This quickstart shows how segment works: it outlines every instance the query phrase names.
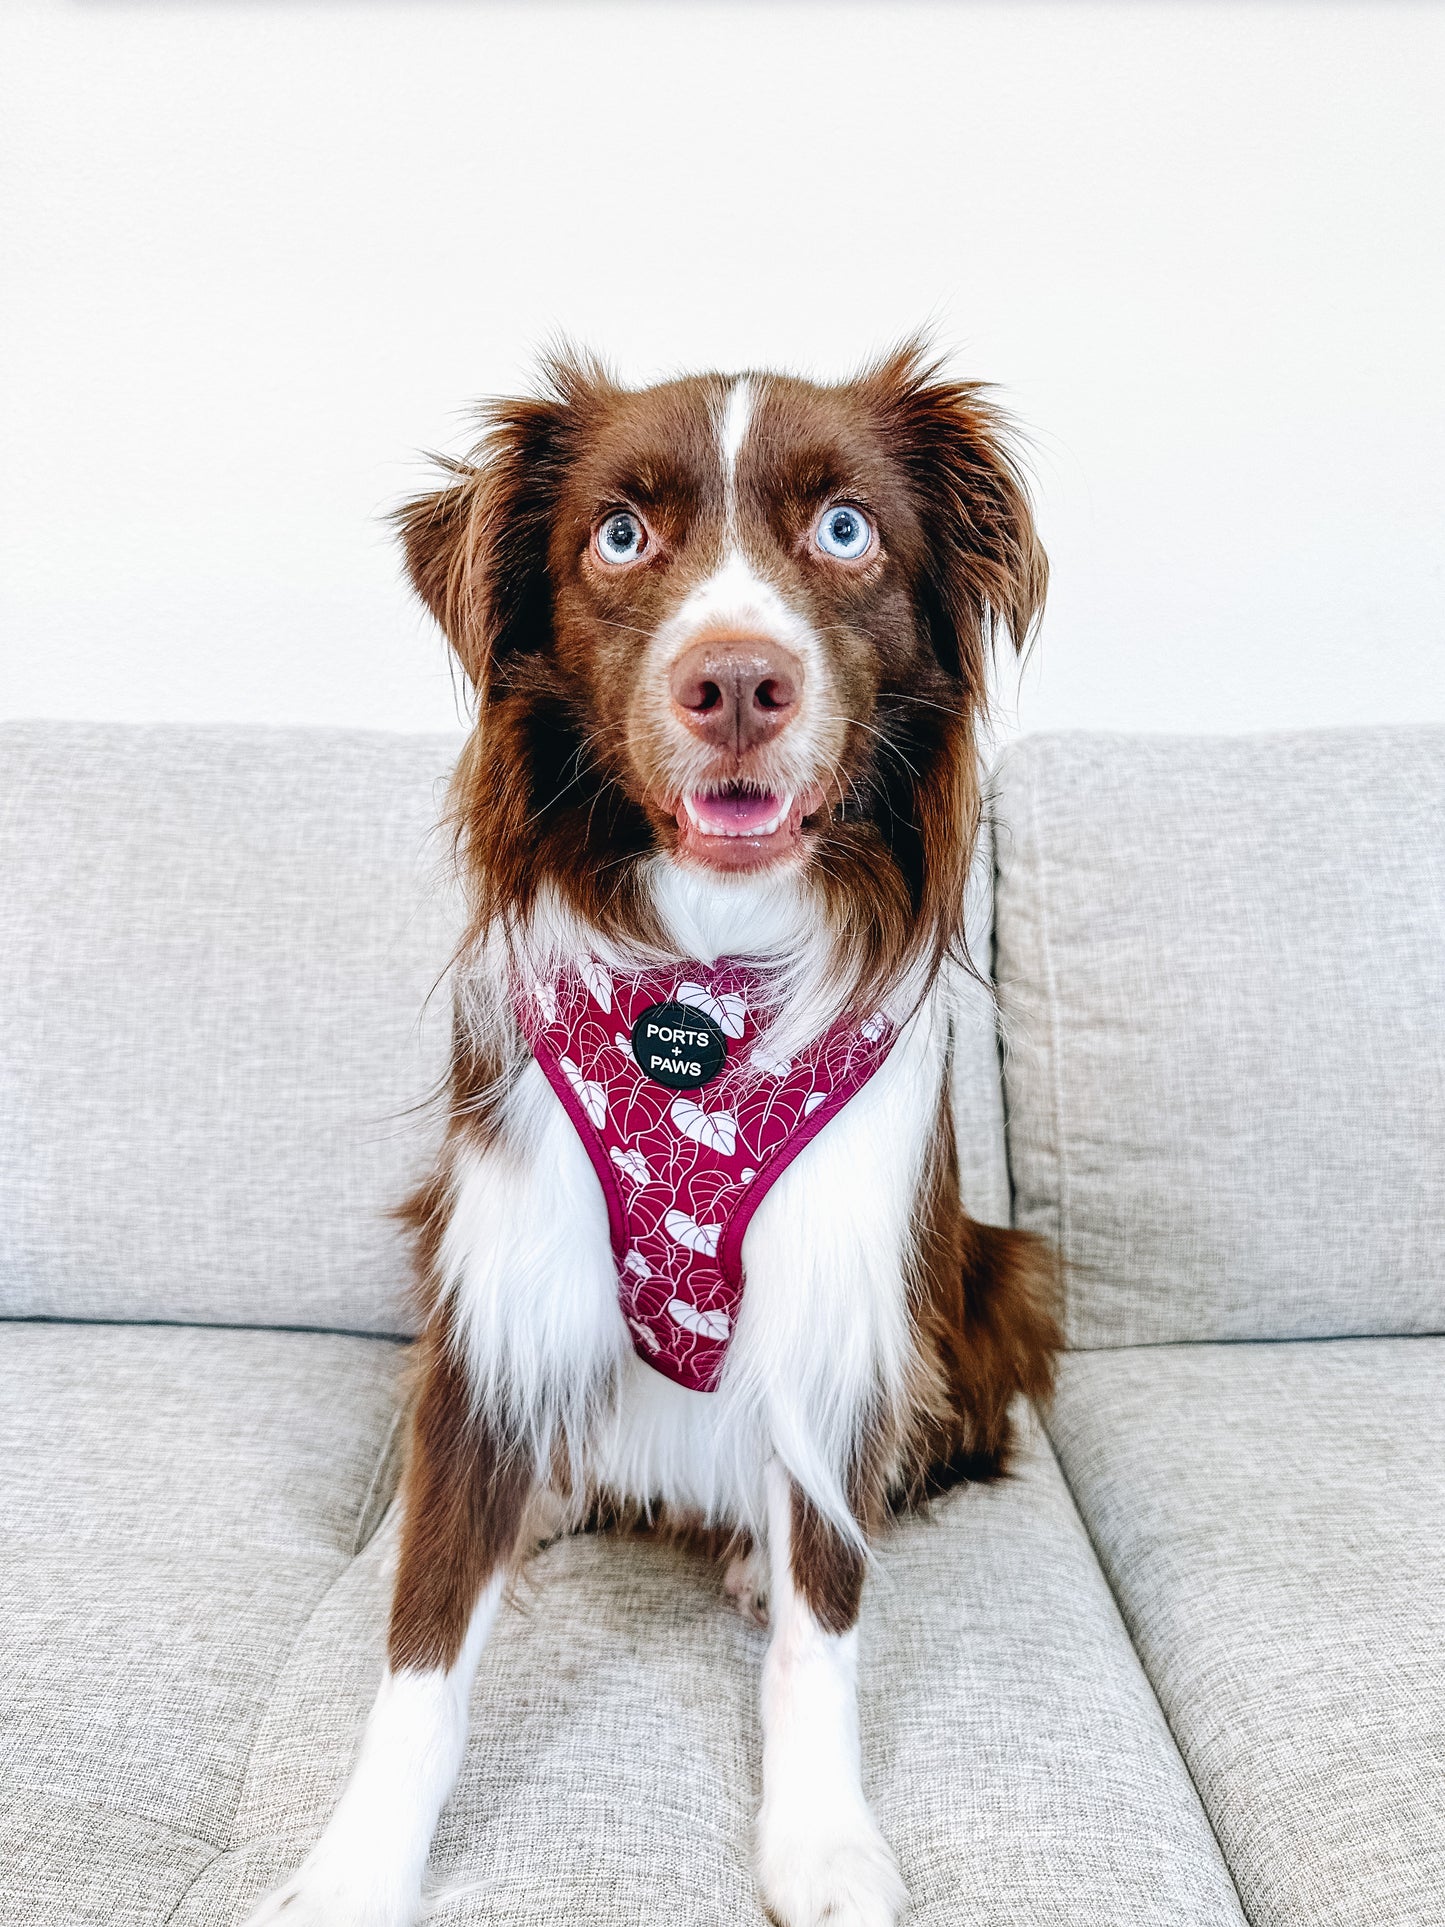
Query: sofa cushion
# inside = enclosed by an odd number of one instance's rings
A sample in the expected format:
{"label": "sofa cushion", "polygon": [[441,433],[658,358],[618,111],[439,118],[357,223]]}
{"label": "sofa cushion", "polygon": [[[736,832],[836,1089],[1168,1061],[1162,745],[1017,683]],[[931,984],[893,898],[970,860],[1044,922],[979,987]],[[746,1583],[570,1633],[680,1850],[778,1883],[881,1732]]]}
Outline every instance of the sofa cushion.
{"label": "sofa cushion", "polygon": [[166,1921],[188,1887],[227,1842],[264,1710],[305,1628],[368,1536],[392,1488],[400,1347],[386,1341],[334,1335],[146,1327],[0,1323],[0,1875],[0,1916],[8,1927],[136,1927]]}
{"label": "sofa cushion", "polygon": [[1056,1238],[1066,1264],[1069,1338],[1077,1347],[1224,1338],[1281,1338],[1445,1330],[1445,834],[1445,731],[1392,729],[1209,740],[1078,735],[1029,738],[1010,751],[997,777],[996,976],[1008,1044],[1009,1146],[1018,1220]]}
{"label": "sofa cushion", "polygon": [[[320,731],[0,725],[0,1315],[167,1319],[391,1332],[411,1330],[406,1251],[389,1215],[424,1164],[436,1117],[419,1107],[443,1073],[451,1007],[442,978],[459,930],[445,836],[435,830],[457,740]],[[1007,1221],[1009,1201],[992,1007],[981,987],[966,985],[955,1064],[962,1182],[976,1216]],[[982,850],[971,920],[975,952],[987,960],[992,865]]]}
{"label": "sofa cushion", "polygon": [[407,1327],[405,1254],[387,1211],[402,1198],[423,1154],[424,1120],[409,1114],[441,1073],[449,1023],[446,993],[428,999],[455,942],[455,919],[436,877],[446,846],[431,835],[456,740],[317,731],[18,724],[0,727],[0,1314],[321,1326],[380,1332]]}
{"label": "sofa cushion", "polygon": [[[1232,1885],[1045,1441],[1034,1435],[1015,1479],[958,1494],[889,1537],[866,1593],[861,1690],[866,1779],[913,1892],[916,1927],[1100,1927],[1244,1927]],[[633,1927],[633,1923],[762,1923],[749,1867],[760,1745],[755,1707],[764,1638],[722,1604],[716,1569],[663,1544],[585,1536],[555,1544],[532,1565],[515,1608],[503,1614],[478,1676],[467,1765],[437,1837],[433,1920],[451,1927]],[[230,1854],[210,1864],[177,1911],[173,1927],[228,1927],[308,1849],[344,1781],[379,1674],[396,1523],[392,1519],[314,1616],[286,1664],[251,1756]]]}
{"label": "sofa cushion", "polygon": [[1082,1353],[1067,1358],[1050,1427],[1060,1458],[1149,1674],[1208,1810],[1253,1927],[1436,1927],[1445,1901],[1445,1339],[1423,1338]]}

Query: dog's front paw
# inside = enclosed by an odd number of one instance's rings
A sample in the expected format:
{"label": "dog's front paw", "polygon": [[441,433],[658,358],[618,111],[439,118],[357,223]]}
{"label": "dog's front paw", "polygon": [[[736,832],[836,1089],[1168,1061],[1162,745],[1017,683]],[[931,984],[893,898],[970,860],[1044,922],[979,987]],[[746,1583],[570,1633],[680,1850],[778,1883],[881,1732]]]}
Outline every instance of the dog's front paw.
{"label": "dog's front paw", "polygon": [[420,1909],[420,1894],[403,1891],[399,1884],[356,1858],[348,1864],[330,1856],[308,1860],[295,1874],[265,1898],[247,1920],[243,1927],[412,1927]]}
{"label": "dog's front paw", "polygon": [[768,1572],[766,1559],[760,1547],[754,1542],[747,1550],[731,1559],[724,1572],[723,1589],[725,1595],[743,1619],[754,1626],[765,1628],[768,1624]]}
{"label": "dog's front paw", "polygon": [[833,1819],[821,1827],[816,1819],[791,1821],[766,1809],[759,1822],[758,1879],[769,1914],[782,1927],[893,1927],[908,1898],[890,1850],[866,1809],[855,1811],[844,1825]]}

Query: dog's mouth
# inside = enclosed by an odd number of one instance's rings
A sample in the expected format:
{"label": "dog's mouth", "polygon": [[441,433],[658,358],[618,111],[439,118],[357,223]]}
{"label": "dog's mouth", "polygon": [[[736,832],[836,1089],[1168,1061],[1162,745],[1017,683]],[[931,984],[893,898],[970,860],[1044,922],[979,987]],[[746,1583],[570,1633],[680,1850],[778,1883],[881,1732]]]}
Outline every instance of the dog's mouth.
{"label": "dog's mouth", "polygon": [[732,781],[712,788],[685,793],[676,807],[679,853],[717,869],[736,871],[762,867],[794,853],[801,846],[803,818],[822,804],[819,792],[784,792]]}

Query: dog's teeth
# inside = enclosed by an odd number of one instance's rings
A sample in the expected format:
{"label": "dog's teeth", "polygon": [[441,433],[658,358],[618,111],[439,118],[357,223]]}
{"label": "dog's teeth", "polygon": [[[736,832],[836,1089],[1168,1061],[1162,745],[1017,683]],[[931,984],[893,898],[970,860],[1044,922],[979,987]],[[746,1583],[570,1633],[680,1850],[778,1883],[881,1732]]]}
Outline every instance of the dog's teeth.
{"label": "dog's teeth", "polygon": [[705,822],[692,794],[685,794],[683,798],[684,807],[691,822],[703,835],[711,837],[736,838],[767,836],[775,833],[790,814],[795,798],[791,793],[782,799],[779,809],[773,817],[764,823],[750,827],[735,827],[716,825]]}
{"label": "dog's teeth", "polygon": [[792,807],[793,797],[790,795],[784,798],[777,813],[768,823],[763,826],[759,834],[767,835],[775,832],[787,817]]}

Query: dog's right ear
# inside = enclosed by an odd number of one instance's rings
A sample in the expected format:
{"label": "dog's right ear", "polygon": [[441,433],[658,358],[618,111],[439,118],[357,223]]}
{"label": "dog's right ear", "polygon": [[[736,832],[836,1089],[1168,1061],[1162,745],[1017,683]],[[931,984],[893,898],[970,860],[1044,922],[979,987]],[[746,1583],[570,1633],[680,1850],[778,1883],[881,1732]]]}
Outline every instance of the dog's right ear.
{"label": "dog's right ear", "polygon": [[494,670],[509,656],[542,648],[551,632],[546,550],[551,505],[555,497],[560,407],[545,401],[497,404],[489,410],[489,433],[468,462],[442,460],[452,480],[441,488],[409,500],[396,513],[411,582],[446,635],[479,701],[484,701]]}
{"label": "dog's right ear", "polygon": [[552,602],[547,550],[554,508],[578,431],[608,378],[600,368],[585,359],[558,356],[545,362],[546,392],[537,398],[493,402],[484,410],[485,436],[468,461],[441,460],[451,479],[446,486],[408,501],[395,514],[412,584],[442,628],[481,704],[496,673],[510,658],[543,650],[551,638]]}

